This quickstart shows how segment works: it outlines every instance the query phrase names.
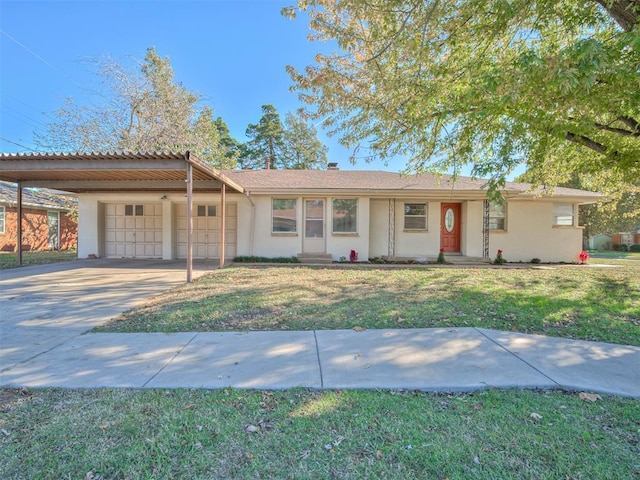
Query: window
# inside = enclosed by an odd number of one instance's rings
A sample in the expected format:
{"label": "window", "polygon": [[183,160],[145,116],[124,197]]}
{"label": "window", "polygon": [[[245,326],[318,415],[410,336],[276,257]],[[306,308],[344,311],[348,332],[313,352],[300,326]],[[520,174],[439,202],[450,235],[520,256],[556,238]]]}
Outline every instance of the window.
{"label": "window", "polygon": [[574,226],[574,208],[573,204],[567,203],[553,203],[553,226]]}
{"label": "window", "polygon": [[[134,216],[134,210],[135,212],[135,216],[143,216],[144,212],[144,206],[142,205],[131,205],[127,204],[129,205],[125,205],[125,216]],[[134,209],[135,206],[135,211]]]}
{"label": "window", "polygon": [[424,203],[405,203],[404,208],[404,229],[409,230],[426,230],[427,226],[427,205]]}
{"label": "window", "polygon": [[4,206],[0,206],[0,234],[4,234],[5,232],[5,208]]}
{"label": "window", "polygon": [[272,199],[272,233],[297,233],[297,199]]}
{"label": "window", "polygon": [[197,208],[197,216],[200,217],[215,217],[216,215],[216,206],[210,205],[198,205]]}
{"label": "window", "polygon": [[491,202],[489,208],[489,230],[495,230],[502,231],[506,230],[506,203],[501,203]]}
{"label": "window", "polygon": [[357,199],[334,199],[332,203],[332,229],[333,233],[357,233]]}
{"label": "window", "polygon": [[60,220],[60,216],[59,212],[55,211],[48,211],[47,214],[48,236],[48,249],[58,250],[60,247],[60,241],[59,243],[60,235],[59,228]]}

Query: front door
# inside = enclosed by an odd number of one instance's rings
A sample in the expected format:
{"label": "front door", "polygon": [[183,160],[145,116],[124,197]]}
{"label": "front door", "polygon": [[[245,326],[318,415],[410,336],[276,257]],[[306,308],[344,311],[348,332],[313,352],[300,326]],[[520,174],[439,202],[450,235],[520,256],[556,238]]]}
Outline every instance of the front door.
{"label": "front door", "polygon": [[303,246],[303,253],[325,253],[325,199],[304,199],[304,223]]}
{"label": "front door", "polygon": [[441,203],[441,238],[440,245],[444,252],[460,252],[461,222],[461,203]]}

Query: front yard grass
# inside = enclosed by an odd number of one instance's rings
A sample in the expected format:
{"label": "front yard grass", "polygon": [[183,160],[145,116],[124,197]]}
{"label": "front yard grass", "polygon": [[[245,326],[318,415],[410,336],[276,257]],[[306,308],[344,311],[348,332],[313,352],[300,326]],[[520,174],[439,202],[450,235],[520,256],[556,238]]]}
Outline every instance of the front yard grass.
{"label": "front yard grass", "polygon": [[290,330],[377,328],[476,327],[635,345],[640,345],[640,262],[619,261],[614,265],[549,265],[538,268],[417,268],[269,266],[235,266],[215,271],[192,284],[183,286],[151,299],[143,307],[123,314],[97,331],[139,332]]}
{"label": "front yard grass", "polygon": [[[23,252],[22,257],[22,266],[36,265],[69,261],[77,259],[77,251],[35,251],[33,252]],[[0,269],[5,269],[17,267],[16,261],[17,255],[13,252],[0,252]]]}
{"label": "front yard grass", "polygon": [[249,478],[404,479],[414,478],[455,479],[483,478],[504,479],[631,479],[640,476],[640,401],[606,396],[592,403],[580,399],[577,393],[485,390],[471,394],[435,394],[395,391],[316,391],[301,389],[274,392],[226,390],[127,390],[123,389],[67,390],[62,389],[22,390],[0,389],[0,479],[66,478],[87,479]]}

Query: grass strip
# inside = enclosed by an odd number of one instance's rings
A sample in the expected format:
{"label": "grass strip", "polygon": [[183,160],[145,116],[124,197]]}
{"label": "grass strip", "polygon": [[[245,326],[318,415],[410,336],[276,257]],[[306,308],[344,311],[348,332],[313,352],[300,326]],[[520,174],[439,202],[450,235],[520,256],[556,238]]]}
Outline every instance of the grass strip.
{"label": "grass strip", "polygon": [[[22,266],[36,265],[63,262],[77,259],[77,251],[39,251],[37,252],[23,252],[22,257]],[[0,269],[16,268],[18,266],[16,262],[17,257],[16,253],[6,252],[0,252]]]}
{"label": "grass strip", "polygon": [[0,478],[66,478],[120,479],[149,478],[376,478],[399,479],[416,478],[457,479],[480,478],[522,479],[561,478],[634,478],[640,475],[640,401],[606,396],[594,402],[583,401],[576,393],[486,390],[472,394],[436,394],[396,391],[315,391],[299,389],[286,391],[188,390],[6,390],[0,390],[2,414],[0,422]]}

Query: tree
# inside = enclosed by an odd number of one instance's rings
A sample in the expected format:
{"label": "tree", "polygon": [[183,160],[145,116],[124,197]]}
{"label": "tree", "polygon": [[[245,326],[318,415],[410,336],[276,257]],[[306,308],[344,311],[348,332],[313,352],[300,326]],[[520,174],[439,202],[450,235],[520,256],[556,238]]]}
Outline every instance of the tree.
{"label": "tree", "polygon": [[267,104],[262,106],[262,116],[257,124],[249,124],[246,130],[246,134],[249,140],[244,144],[240,158],[241,168],[258,169],[265,168],[267,161],[270,169],[284,167],[282,155],[284,144],[284,129],[277,111],[275,107]]}
{"label": "tree", "polygon": [[241,144],[235,138],[231,137],[230,132],[228,127],[221,117],[215,119],[215,124],[219,137],[219,142],[225,161],[224,160],[225,165],[229,165],[228,169],[236,165],[241,153]]}
{"label": "tree", "polygon": [[284,142],[283,157],[286,168],[293,169],[319,169],[326,168],[327,162],[327,153],[328,149],[325,145],[321,143],[317,136],[317,131],[314,126],[309,126],[305,120],[300,116],[289,112],[286,116],[285,121]]}
{"label": "tree", "polygon": [[457,169],[464,164],[472,164],[474,176],[490,177],[490,186],[495,190],[520,163],[538,171],[538,179],[553,184],[555,173],[541,168],[550,157],[573,156],[571,165],[555,162],[563,171],[610,172],[628,182],[640,176],[640,0],[464,0],[445,2],[437,0],[304,0],[282,12],[293,18],[298,10],[308,10],[314,41],[336,40],[342,52],[316,56],[316,65],[299,72],[291,66],[287,67],[302,100],[311,107],[313,118],[322,119],[332,134],[340,134],[343,145],[358,148],[362,143],[383,160],[400,154],[408,159],[408,171]]}
{"label": "tree", "polygon": [[36,142],[41,149],[51,151],[139,151],[143,152],[166,151],[190,151],[200,158],[219,168],[233,168],[236,164],[226,145],[220,140],[220,126],[214,118],[212,110],[207,106],[199,107],[201,96],[191,92],[175,81],[169,58],[161,58],[153,48],[149,48],[144,59],[135,70],[109,59],[95,62],[97,73],[103,81],[104,88],[97,92],[94,101],[86,105],[79,105],[69,98],[63,107],[56,112],[56,121],[49,124],[46,134],[36,136]]}

